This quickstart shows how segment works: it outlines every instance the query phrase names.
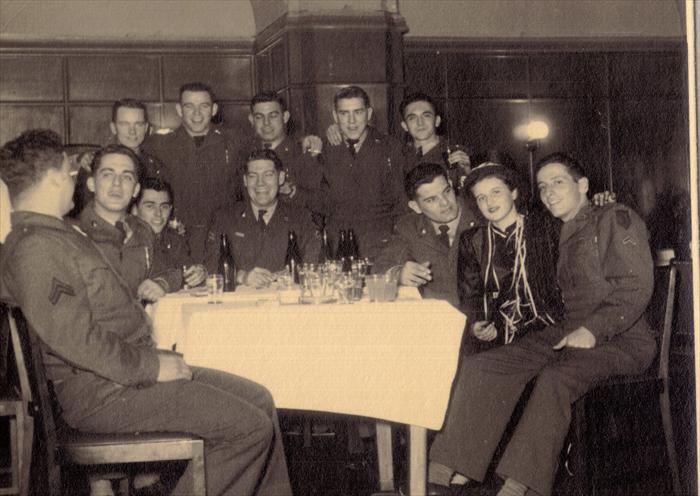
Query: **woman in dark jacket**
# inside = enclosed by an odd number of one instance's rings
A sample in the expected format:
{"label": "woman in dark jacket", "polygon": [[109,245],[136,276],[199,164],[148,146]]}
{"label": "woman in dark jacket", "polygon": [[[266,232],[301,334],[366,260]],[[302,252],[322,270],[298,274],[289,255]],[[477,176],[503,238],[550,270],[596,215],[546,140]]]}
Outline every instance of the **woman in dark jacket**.
{"label": "woman in dark jacket", "polygon": [[458,289],[461,309],[467,316],[468,337],[465,344],[466,351],[482,351],[499,344],[507,344],[525,333],[550,325],[560,318],[563,306],[556,282],[556,267],[558,255],[559,221],[542,212],[524,213],[516,173],[508,167],[487,161],[471,171],[465,182],[465,189],[471,193],[479,210],[487,222],[464,232],[460,239],[458,259]]}

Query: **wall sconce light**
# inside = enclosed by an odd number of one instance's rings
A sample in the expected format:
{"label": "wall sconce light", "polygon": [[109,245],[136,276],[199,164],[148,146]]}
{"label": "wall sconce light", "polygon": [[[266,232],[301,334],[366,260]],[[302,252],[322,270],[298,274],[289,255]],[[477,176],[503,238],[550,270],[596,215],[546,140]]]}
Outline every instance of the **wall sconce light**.
{"label": "wall sconce light", "polygon": [[534,119],[519,125],[514,130],[514,136],[520,141],[524,142],[529,155],[529,176],[532,196],[534,196],[535,190],[534,159],[535,153],[541,141],[545,139],[549,136],[549,125],[543,120]]}

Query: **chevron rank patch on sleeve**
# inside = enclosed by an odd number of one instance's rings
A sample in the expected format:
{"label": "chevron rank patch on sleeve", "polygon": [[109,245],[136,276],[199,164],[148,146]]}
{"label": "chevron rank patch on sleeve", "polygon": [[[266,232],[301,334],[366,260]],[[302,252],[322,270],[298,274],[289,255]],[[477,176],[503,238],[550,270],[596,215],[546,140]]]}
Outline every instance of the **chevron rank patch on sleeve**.
{"label": "chevron rank patch on sleeve", "polygon": [[49,296],[49,300],[54,307],[58,302],[63,294],[70,296],[75,296],[75,292],[72,286],[60,280],[53,276],[52,282],[51,289]]}

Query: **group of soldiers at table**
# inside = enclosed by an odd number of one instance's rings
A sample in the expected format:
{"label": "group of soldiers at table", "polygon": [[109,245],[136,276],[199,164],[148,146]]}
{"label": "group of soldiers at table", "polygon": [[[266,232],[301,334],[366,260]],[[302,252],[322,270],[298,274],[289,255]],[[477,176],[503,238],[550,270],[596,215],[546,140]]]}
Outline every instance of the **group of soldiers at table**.
{"label": "group of soldiers at table", "polygon": [[[585,169],[565,153],[547,156],[535,168],[542,209],[525,209],[518,172],[506,165],[486,160],[473,168],[467,153],[437,134],[441,118],[431,97],[418,93],[407,96],[400,106],[401,126],[412,138],[408,146],[370,126],[373,111],[367,93],[357,85],[340,89],[333,99],[333,120],[324,140],[311,135],[297,141],[286,133],[290,114],[279,95],[264,92],[252,98],[249,119],[255,135],[246,143],[211,121],[219,109],[212,91],[205,83],[183,84],[176,108],[183,124],[171,134],[150,134],[146,105],[128,98],[114,103],[111,125],[113,142],[98,150],[81,171],[67,159],[60,138],[50,131],[30,130],[2,147],[0,171],[13,203],[12,229],[0,258],[2,298],[20,306],[40,339],[49,375],[66,423],[81,430],[103,432],[172,431],[193,433],[204,438],[208,494],[292,494],[273,400],[263,387],[231,374],[188,366],[180,355],[155,348],[142,304],[186,286],[196,286],[217,269],[221,234],[227,236],[238,270],[236,283],[257,288],[269,286],[283,267],[289,231],[295,232],[304,262],[317,262],[322,228],[333,245],[337,232],[352,229],[361,255],[372,260],[374,273],[400,265],[400,284],[418,287],[424,297],[446,300],[467,314],[464,345],[446,421],[431,446],[428,478],[430,494],[459,494],[483,479],[525,385],[536,377],[534,390],[495,470],[504,481],[498,495],[550,494],[557,462],[568,428],[571,404],[602,376],[643,371],[655,355],[655,342],[642,315],[652,290],[652,266],[644,223],[631,209],[613,202],[599,207],[590,204]],[[166,489],[157,474],[146,474],[133,483],[142,494],[187,493],[184,481]],[[88,199],[74,220],[63,218],[74,207],[75,175],[82,176],[76,192]]]}

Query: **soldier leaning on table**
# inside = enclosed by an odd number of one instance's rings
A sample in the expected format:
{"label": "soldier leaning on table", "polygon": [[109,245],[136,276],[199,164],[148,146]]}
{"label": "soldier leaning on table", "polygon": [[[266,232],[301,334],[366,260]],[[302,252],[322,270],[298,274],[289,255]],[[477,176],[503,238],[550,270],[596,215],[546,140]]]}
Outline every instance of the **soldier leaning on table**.
{"label": "soldier leaning on table", "polygon": [[164,265],[162,257],[155,251],[155,236],[149,225],[127,212],[131,203],[140,190],[138,164],[138,159],[132,150],[122,145],[108,145],[97,152],[93,159],[91,176],[87,179],[87,187],[94,195],[94,200],[87,205],[80,214],[78,225],[95,243],[128,284],[134,296],[147,301],[155,301],[166,293],[180,289],[182,281],[180,268],[169,268]]}
{"label": "soldier leaning on table", "polygon": [[[61,219],[72,206],[74,179],[58,135],[50,131],[28,131],[0,149],[0,175],[8,186],[14,209],[12,230],[0,257],[0,297],[20,306],[31,326],[40,338],[48,376],[53,385],[65,422],[72,427],[86,432],[184,432],[202,437],[204,441],[207,487],[209,495],[244,496],[251,495],[284,496],[292,494],[273,400],[265,388],[246,379],[217,371],[188,366],[180,355],[155,348],[149,319],[126,283],[85,233]],[[189,476],[186,472],[171,494],[188,495]]]}
{"label": "soldier leaning on table", "polygon": [[248,158],[243,179],[248,198],[229,207],[225,207],[215,212],[208,230],[205,263],[207,270],[211,273],[217,272],[221,234],[227,235],[237,269],[237,283],[258,288],[266,287],[273,281],[275,272],[284,268],[289,231],[295,231],[300,254],[305,262],[316,263],[320,247],[320,241],[308,210],[279,200],[278,195],[280,185],[285,181],[282,165],[273,150],[263,149],[252,152]]}

